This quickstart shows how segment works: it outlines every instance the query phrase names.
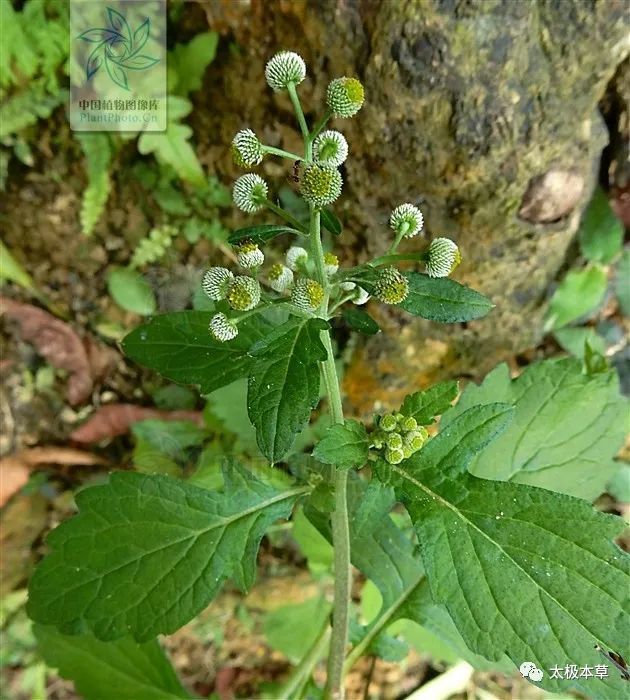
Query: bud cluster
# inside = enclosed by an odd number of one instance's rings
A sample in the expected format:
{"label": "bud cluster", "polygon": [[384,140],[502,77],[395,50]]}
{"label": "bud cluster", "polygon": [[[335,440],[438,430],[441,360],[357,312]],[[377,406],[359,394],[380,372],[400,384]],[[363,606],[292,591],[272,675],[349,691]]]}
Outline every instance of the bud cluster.
{"label": "bud cluster", "polygon": [[400,413],[386,414],[377,418],[375,431],[371,434],[371,447],[379,452],[388,463],[395,465],[410,457],[416,452],[421,449],[428,439],[428,432],[423,426],[419,426],[413,417],[405,416]]}

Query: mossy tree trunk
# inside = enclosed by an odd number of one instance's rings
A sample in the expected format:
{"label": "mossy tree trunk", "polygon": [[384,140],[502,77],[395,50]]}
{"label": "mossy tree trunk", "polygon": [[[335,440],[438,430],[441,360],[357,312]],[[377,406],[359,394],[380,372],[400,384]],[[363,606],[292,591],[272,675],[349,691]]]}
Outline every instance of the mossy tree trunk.
{"label": "mossy tree trunk", "polygon": [[349,243],[358,260],[383,252],[391,239],[386,224],[389,209],[402,201],[420,202],[430,235],[445,235],[457,240],[465,259],[455,278],[489,295],[497,306],[487,318],[454,328],[421,322],[406,324],[396,311],[388,315],[394,329],[401,325],[403,332],[376,337],[365,351],[369,365],[387,356],[382,369],[421,383],[444,363],[455,371],[484,372],[500,358],[531,346],[541,337],[545,298],[563,262],[596,179],[600,155],[609,138],[597,108],[607,83],[629,51],[626,0],[367,0],[255,1],[251,3],[213,2],[202,4],[209,25],[232,37],[240,47],[240,56],[227,60],[207,98],[220,117],[220,128],[207,137],[208,160],[218,167],[229,168],[218,150],[234,129],[248,125],[280,146],[292,148],[289,101],[268,91],[261,76],[265,60],[281,47],[299,51],[307,61],[310,76],[300,89],[307,112],[316,117],[324,102],[325,87],[332,76],[357,75],[366,86],[366,105],[356,118],[335,123],[347,136],[352,149],[345,174],[347,185],[338,208],[350,228],[340,243]]}

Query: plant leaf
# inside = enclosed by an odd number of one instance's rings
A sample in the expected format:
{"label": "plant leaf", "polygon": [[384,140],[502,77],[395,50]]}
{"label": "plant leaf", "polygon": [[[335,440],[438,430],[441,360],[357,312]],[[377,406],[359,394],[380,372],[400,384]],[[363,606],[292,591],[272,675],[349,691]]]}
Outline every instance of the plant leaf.
{"label": "plant leaf", "polygon": [[129,91],[128,80],[127,75],[123,67],[116,62],[105,52],[104,56],[105,60],[105,66],[109,76],[113,82],[122,88]]}
{"label": "plant leaf", "polygon": [[149,36],[150,30],[150,19],[147,17],[143,23],[135,30],[133,38],[133,52],[134,54],[141,50],[144,46]]}
{"label": "plant leaf", "polygon": [[409,283],[409,293],[406,299],[398,305],[411,314],[442,323],[449,323],[469,321],[485,316],[494,306],[490,300],[481,294],[448,278],[431,278],[424,274],[413,272],[404,273]]}
{"label": "plant leaf", "polygon": [[269,332],[272,326],[257,315],[240,322],[238,336],[228,343],[221,343],[210,336],[208,328],[212,313],[204,311],[186,311],[158,315],[126,336],[122,343],[125,354],[138,363],[157,371],[163,376],[178,383],[198,385],[202,394],[207,394],[236,380],[247,376],[253,360],[248,354],[249,348]]}
{"label": "plant leaf", "polygon": [[268,613],[263,622],[263,631],[271,648],[281,652],[293,663],[298,663],[316,641],[318,635],[330,613],[331,606],[322,595],[300,603],[282,606]]}
{"label": "plant leaf", "polygon": [[362,310],[353,308],[348,308],[343,310],[342,315],[343,318],[350,328],[366,335],[373,335],[377,333],[381,330],[377,322],[366,312]]}
{"label": "plant leaf", "polygon": [[620,394],[617,373],[613,370],[588,376],[582,372],[582,363],[573,357],[557,360],[548,360],[531,365],[515,380],[511,380],[507,366],[500,365],[488,375],[480,386],[469,385],[456,406],[442,417],[441,427],[446,428],[460,415],[472,406],[497,401],[507,402],[515,407],[514,420],[504,433],[474,458],[470,466],[471,473],[482,478],[530,484],[591,500],[604,491],[606,483],[616,470],[613,458],[622,444],[626,430],[627,402]]}
{"label": "plant leaf", "polygon": [[602,188],[598,186],[595,190],[592,198],[585,212],[581,222],[578,234],[582,253],[590,262],[610,263],[621,250],[623,239],[623,227],[621,222],[616,216],[611,207],[607,197]]}
{"label": "plant leaf", "polygon": [[261,224],[239,229],[231,234],[228,239],[229,244],[235,244],[245,239],[250,239],[255,242],[260,244],[265,243],[282,234],[290,234],[303,235],[302,232],[285,225],[269,224]]}
{"label": "plant leaf", "polygon": [[122,60],[120,65],[125,68],[133,70],[144,70],[159,62],[160,59],[141,54],[134,54],[134,55]]}
{"label": "plant leaf", "polygon": [[[595,512],[585,501],[525,485],[483,480],[462,472],[473,454],[487,442],[488,435],[476,437],[475,423],[487,434],[489,406],[469,409],[408,460],[392,468],[402,480],[397,494],[408,510],[421,543],[421,553],[434,601],[444,604],[471,650],[493,661],[505,652],[518,667],[525,658],[546,671],[541,685],[550,691],[567,691],[569,683],[549,678],[549,669],[570,659],[594,666],[602,661],[595,644],[628,655],[628,617],[620,602],[626,600],[630,579],[627,569],[628,558],[612,541],[624,526],[620,518]],[[625,683],[614,673],[607,679],[577,679],[571,685],[592,697],[619,698]],[[495,406],[497,417],[502,409]]]}
{"label": "plant leaf", "polygon": [[367,461],[370,442],[364,425],[356,420],[347,420],[342,424],[331,425],[325,436],[317,444],[312,454],[314,458],[325,464],[332,464],[339,468],[344,469],[363,466]]}
{"label": "plant leaf", "polygon": [[605,296],[607,285],[607,274],[599,265],[590,265],[584,269],[569,271],[556,290],[549,304],[545,326],[547,331],[560,328],[594,311],[598,308]]}
{"label": "plant leaf", "polygon": [[108,276],[108,290],[110,295],[119,306],[128,311],[142,315],[152,315],[156,310],[156,299],[151,287],[144,277],[134,270],[127,268],[112,268]]}
{"label": "plant leaf", "polygon": [[145,641],[159,634],[172,633],[198,614],[215,596],[226,579],[231,578],[239,589],[246,591],[253,583],[258,545],[268,526],[277,519],[287,517],[296,499],[305,489],[296,488],[283,492],[261,482],[235,462],[223,468],[224,491],[220,493],[207,491],[170,477],[116,471],[105,484],[84,489],[76,497],[79,514],[56,528],[47,539],[51,553],[40,563],[30,581],[28,613],[37,622],[54,625],[63,632],[80,632],[88,629],[100,640],[109,641],[131,634],[138,641]]}
{"label": "plant leaf", "polygon": [[400,411],[403,415],[412,417],[421,425],[428,425],[434,422],[435,418],[441,415],[450,408],[452,403],[458,394],[458,383],[455,381],[447,381],[435,385],[426,390],[414,393],[406,396],[401,407]]}
{"label": "plant leaf", "polygon": [[215,58],[218,42],[218,33],[214,32],[198,33],[186,44],[176,44],[168,56],[168,65],[173,67],[176,78],[174,88],[177,95],[186,95],[201,88],[203,77],[208,66]]}
{"label": "plant leaf", "polygon": [[620,257],[615,274],[615,292],[622,311],[626,316],[630,316],[630,249],[625,249]]}
{"label": "plant leaf", "polygon": [[49,667],[57,669],[63,678],[73,681],[76,691],[86,700],[166,700],[191,697],[184,689],[164,652],[156,639],[140,644],[127,637],[113,642],[101,642],[91,635],[65,635],[50,626],[34,625],[34,632],[41,654]]}
{"label": "plant leaf", "polygon": [[251,354],[257,357],[249,378],[248,395],[248,412],[253,425],[256,429],[258,445],[262,453],[273,463],[281,459],[290,449],[297,434],[303,430],[309,420],[311,411],[318,404],[320,393],[320,374],[319,363],[328,357],[319,334],[330,326],[321,319],[307,319],[291,319],[275,330],[251,349]]}
{"label": "plant leaf", "polygon": [[28,290],[35,290],[33,281],[31,277],[18,262],[4,243],[0,239],[0,280],[10,280]]}
{"label": "plant leaf", "polygon": [[339,236],[342,232],[342,225],[340,221],[332,211],[326,209],[322,209],[320,213],[321,223],[325,228],[335,236]]}
{"label": "plant leaf", "polygon": [[138,151],[143,154],[154,153],[156,157],[161,163],[172,166],[182,179],[197,185],[204,185],[205,178],[203,170],[192,147],[188,141],[192,134],[192,129],[187,125],[171,121],[170,116],[165,132],[143,132],[138,141]]}

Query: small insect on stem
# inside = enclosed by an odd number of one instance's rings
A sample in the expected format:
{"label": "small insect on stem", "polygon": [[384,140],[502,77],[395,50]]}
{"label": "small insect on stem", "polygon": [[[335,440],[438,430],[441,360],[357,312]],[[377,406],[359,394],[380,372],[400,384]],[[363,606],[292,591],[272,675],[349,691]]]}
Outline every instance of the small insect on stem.
{"label": "small insect on stem", "polygon": [[290,182],[299,183],[300,181],[299,172],[301,160],[296,160],[293,165],[292,172],[286,179]]}

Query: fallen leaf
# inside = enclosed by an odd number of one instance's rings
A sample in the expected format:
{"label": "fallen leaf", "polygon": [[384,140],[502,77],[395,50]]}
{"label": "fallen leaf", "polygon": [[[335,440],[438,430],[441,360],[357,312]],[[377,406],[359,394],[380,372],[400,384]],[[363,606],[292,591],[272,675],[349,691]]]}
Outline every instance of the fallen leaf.
{"label": "fallen leaf", "polygon": [[66,392],[69,403],[74,406],[85,402],[91,395],[95,378],[104,372],[103,358],[98,358],[94,347],[89,352],[87,348],[95,345],[95,341],[88,341],[88,347],[70,325],[56,318],[40,308],[4,297],[0,297],[0,312],[17,323],[23,340],[33,344],[40,355],[56,368],[66,370],[69,374]]}
{"label": "fallen leaf", "polygon": [[132,404],[111,404],[100,408],[82,425],[70,435],[70,440],[81,443],[94,443],[105,439],[119,436],[128,432],[132,424],[147,419],[174,420],[188,420],[201,425],[203,421],[201,412],[195,411],[166,411],[136,406]]}
{"label": "fallen leaf", "polygon": [[0,463],[0,507],[4,506],[11,496],[24,486],[28,480],[29,476],[29,468],[18,462],[10,462],[6,464]]}

